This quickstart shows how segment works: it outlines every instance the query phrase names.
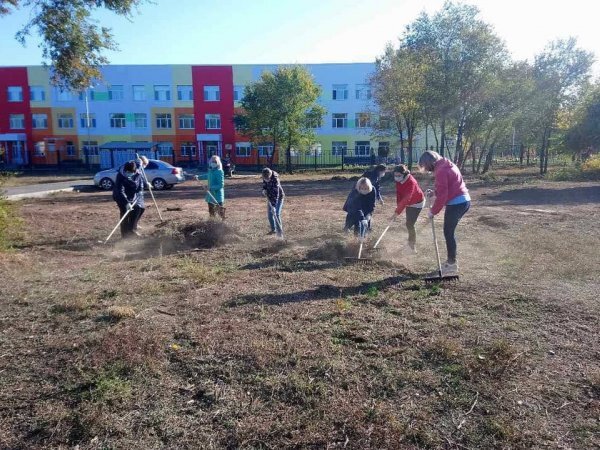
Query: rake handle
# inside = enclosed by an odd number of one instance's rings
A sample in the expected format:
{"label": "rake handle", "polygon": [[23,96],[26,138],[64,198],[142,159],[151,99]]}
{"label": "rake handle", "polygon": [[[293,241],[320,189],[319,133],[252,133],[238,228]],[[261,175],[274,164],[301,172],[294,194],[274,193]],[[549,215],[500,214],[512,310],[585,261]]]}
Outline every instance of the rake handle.
{"label": "rake handle", "polygon": [[133,209],[128,209],[124,215],[121,218],[117,224],[111,232],[104,242],[105,245],[110,239],[115,232],[119,227],[123,221],[124,221],[127,216],[132,210]]}

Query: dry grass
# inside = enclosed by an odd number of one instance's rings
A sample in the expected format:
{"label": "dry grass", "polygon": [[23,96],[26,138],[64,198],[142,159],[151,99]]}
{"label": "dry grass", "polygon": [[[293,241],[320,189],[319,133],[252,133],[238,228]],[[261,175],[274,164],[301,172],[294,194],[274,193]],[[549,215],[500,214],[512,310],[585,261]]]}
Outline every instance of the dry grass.
{"label": "dry grass", "polygon": [[[169,224],[155,229],[156,212],[149,209],[142,222],[146,239],[103,246],[95,244],[116,214],[108,194],[68,195],[23,203],[22,212],[36,217],[36,235],[28,238],[18,252],[0,254],[0,271],[4,276],[0,304],[0,448],[394,448],[594,448],[598,446],[599,384],[597,365],[598,270],[596,220],[597,184],[550,183],[537,180],[534,186],[481,180],[473,183],[474,206],[459,227],[459,260],[464,276],[454,285],[424,285],[419,277],[433,266],[432,245],[426,222],[419,223],[418,255],[408,257],[399,250],[407,236],[402,226],[393,227],[383,241],[382,261],[370,266],[346,266],[342,260],[355,244],[340,232],[347,180],[331,181],[329,176],[289,178],[283,218],[288,241],[269,239],[263,198],[249,196],[258,180],[228,180],[227,229],[197,213],[201,195],[191,183],[157,196],[159,203],[182,209],[168,212]],[[376,212],[374,236],[382,230],[389,211]],[[56,227],[58,218],[67,213],[73,219]]]}

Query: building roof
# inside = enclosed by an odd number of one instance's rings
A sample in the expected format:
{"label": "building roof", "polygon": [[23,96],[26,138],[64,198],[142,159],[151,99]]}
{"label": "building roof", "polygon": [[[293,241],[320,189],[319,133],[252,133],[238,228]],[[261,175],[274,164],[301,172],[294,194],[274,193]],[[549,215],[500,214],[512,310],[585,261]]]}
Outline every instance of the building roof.
{"label": "building roof", "polygon": [[112,141],[106,143],[99,146],[100,149],[117,150],[130,150],[128,149],[137,150],[151,150],[159,144],[155,142],[126,142]]}

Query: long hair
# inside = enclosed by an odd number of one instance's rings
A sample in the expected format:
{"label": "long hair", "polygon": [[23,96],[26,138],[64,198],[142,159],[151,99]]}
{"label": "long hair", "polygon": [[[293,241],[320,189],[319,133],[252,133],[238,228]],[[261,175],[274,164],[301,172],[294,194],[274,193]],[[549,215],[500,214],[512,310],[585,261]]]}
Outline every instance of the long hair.
{"label": "long hair", "polygon": [[223,170],[222,169],[222,164],[221,160],[218,155],[213,155],[210,160],[209,163],[214,162],[217,164],[217,169]]}

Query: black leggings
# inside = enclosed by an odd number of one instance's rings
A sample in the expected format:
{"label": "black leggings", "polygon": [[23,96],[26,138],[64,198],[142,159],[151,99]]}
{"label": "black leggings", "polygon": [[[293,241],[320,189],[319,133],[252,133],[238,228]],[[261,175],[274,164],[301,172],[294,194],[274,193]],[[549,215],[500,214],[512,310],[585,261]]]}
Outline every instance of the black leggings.
{"label": "black leggings", "polygon": [[447,252],[447,259],[449,263],[455,263],[456,261],[457,247],[455,233],[456,228],[460,220],[469,209],[472,202],[468,201],[466,202],[454,205],[446,205],[445,210],[443,230],[446,242]]}
{"label": "black leggings", "polygon": [[420,213],[423,208],[407,207],[406,210],[406,225],[408,232],[409,237],[408,238],[409,245],[414,248],[416,241],[416,233],[415,224]]}

